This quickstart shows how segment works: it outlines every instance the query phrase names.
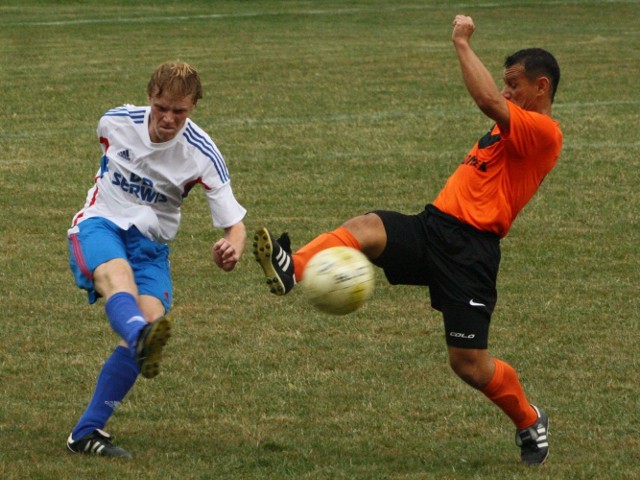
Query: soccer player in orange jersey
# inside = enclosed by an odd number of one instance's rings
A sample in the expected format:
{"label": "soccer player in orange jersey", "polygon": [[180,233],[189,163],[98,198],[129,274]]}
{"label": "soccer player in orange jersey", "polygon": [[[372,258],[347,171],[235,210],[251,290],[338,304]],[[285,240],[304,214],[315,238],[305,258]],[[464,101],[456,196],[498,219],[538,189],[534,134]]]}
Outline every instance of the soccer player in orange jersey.
{"label": "soccer player in orange jersey", "polygon": [[470,386],[482,392],[510,418],[516,427],[516,443],[520,448],[521,462],[528,464],[542,464],[548,456],[548,417],[544,411],[528,401],[513,367],[489,354],[488,341],[490,321],[497,299],[496,282],[500,259],[500,239],[506,235],[517,215],[535,193],[544,178],[556,164],[561,150],[562,136],[558,123],[551,118],[552,105],[560,77],[559,66],[551,53],[539,48],[521,50],[506,58],[503,75],[504,86],[500,91],[491,75],[472,49],[470,41],[475,29],[472,18],[458,14],[453,21],[452,41],[459,60],[463,80],[469,93],[482,113],[494,121],[495,125],[473,146],[432,203],[420,213],[412,215],[380,210],[352,218],[335,230],[319,236],[293,254],[286,233],[276,241],[266,228],[257,229],[253,251],[265,273],[272,293],[284,295],[304,278],[305,265],[317,251],[336,246],[349,246],[364,252],[374,264],[383,269],[390,284],[422,285],[429,286],[431,305],[443,315],[450,364],[454,372]]}

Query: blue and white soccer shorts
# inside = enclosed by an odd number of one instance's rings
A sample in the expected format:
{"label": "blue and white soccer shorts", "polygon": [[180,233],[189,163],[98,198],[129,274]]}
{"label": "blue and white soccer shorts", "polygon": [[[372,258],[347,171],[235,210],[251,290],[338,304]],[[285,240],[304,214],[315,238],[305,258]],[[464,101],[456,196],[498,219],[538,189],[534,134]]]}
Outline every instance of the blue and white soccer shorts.
{"label": "blue and white soccer shorts", "polygon": [[170,273],[169,250],[168,246],[151,240],[144,236],[134,226],[125,231],[107,219],[94,217],[80,223],[67,235],[70,254],[70,267],[74,275],[77,286],[87,291],[89,303],[95,303],[100,295],[95,289],[93,281],[93,272],[99,265],[116,258],[122,258],[128,261],[133,271],[139,294],[148,295],[158,298],[163,304],[167,313],[170,309],[172,298],[172,283]]}

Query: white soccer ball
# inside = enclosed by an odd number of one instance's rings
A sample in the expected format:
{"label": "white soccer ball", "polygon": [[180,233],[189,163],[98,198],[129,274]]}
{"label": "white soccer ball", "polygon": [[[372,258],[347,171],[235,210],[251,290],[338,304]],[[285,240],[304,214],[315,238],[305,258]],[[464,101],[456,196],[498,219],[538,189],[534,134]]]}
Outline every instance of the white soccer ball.
{"label": "white soccer ball", "polygon": [[359,308],[373,293],[375,276],[373,266],[362,252],[352,248],[341,246],[323,250],[312,257],[305,268],[301,285],[309,302],[322,312],[337,315],[344,315],[352,312]]}

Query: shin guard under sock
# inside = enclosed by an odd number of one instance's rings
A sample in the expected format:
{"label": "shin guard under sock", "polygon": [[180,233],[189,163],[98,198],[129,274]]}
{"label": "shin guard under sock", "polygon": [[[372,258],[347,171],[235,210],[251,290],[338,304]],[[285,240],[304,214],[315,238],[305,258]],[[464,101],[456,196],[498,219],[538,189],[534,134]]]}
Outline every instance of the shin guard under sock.
{"label": "shin guard under sock", "polygon": [[530,404],[527,399],[514,369],[507,363],[494,358],[495,368],[494,375],[489,383],[482,391],[489,399],[506,413],[518,429],[526,428],[534,424],[537,419],[537,414]]}
{"label": "shin guard under sock", "polygon": [[131,351],[134,352],[137,340],[142,329],[147,323],[137,304],[135,297],[131,294],[126,292],[118,292],[109,298],[105,305],[105,309],[107,316],[114,331],[118,333],[121,337],[128,345]]}
{"label": "shin guard under sock", "polygon": [[302,281],[304,269],[312,257],[321,250],[339,246],[345,246],[360,250],[360,244],[350,231],[343,227],[340,227],[332,231],[320,235],[294,253],[292,256],[294,263],[294,270],[296,279],[298,282]]}
{"label": "shin guard under sock", "polygon": [[98,377],[94,393],[86,409],[73,430],[72,437],[76,441],[98,429],[104,429],[108,420],[133,386],[140,371],[135,360],[130,354],[126,347],[118,346],[104,364]]}

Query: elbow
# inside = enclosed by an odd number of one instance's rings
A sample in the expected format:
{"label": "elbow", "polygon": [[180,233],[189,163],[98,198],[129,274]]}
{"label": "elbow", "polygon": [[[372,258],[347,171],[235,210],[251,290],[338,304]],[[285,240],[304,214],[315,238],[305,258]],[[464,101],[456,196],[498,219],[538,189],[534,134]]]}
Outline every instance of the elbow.
{"label": "elbow", "polygon": [[493,96],[489,95],[485,95],[479,94],[474,99],[475,103],[482,112],[488,115],[490,113],[498,110],[501,102]]}
{"label": "elbow", "polygon": [[481,97],[483,96],[475,98],[476,104],[482,113],[488,117],[499,123],[506,117],[508,118],[509,114],[508,106],[504,97],[497,98],[490,96]]}

